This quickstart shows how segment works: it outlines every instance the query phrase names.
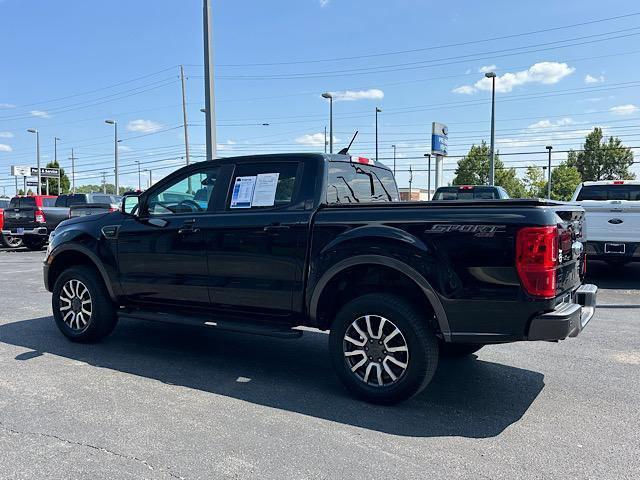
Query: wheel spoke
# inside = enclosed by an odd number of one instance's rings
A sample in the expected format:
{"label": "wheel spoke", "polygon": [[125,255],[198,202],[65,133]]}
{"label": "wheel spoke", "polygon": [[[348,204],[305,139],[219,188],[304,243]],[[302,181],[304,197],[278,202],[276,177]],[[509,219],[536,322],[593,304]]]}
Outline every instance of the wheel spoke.
{"label": "wheel spoke", "polygon": [[70,311],[66,313],[63,318],[63,321],[68,324],[71,325],[71,322],[67,320],[70,318],[73,318],[74,314],[73,311]]}
{"label": "wheel spoke", "polygon": [[71,290],[72,288],[72,287],[70,283],[68,283],[64,285],[63,289],[62,289],[67,298],[70,299],[74,297],[74,296],[73,292],[70,293],[67,289],[68,286]]}
{"label": "wheel spoke", "polygon": [[367,356],[364,350],[356,350],[347,352],[344,353],[345,357],[349,357],[357,355],[362,355],[365,357]]}
{"label": "wheel spoke", "polygon": [[68,305],[62,306],[58,309],[63,312],[68,310],[72,307],[71,306],[69,303]]}
{"label": "wheel spoke", "polygon": [[347,335],[345,335],[344,340],[349,342],[355,345],[355,346],[362,347],[367,343],[367,340],[366,339],[362,340],[356,340],[351,337],[350,337]]}
{"label": "wheel spoke", "polygon": [[388,343],[389,341],[397,335],[400,334],[400,330],[396,327],[384,340],[384,342],[383,342],[387,350],[389,350]]}
{"label": "wheel spoke", "polygon": [[364,341],[366,344],[366,340],[368,340],[367,334],[364,332],[358,324],[356,319],[356,321],[352,324],[353,327],[361,337]]}
{"label": "wheel spoke", "polygon": [[392,353],[401,352],[407,352],[408,350],[407,346],[405,345],[401,345],[403,346],[391,347],[387,347],[387,351]]}
{"label": "wheel spoke", "polygon": [[399,367],[406,369],[408,363],[402,362],[391,356],[387,356],[386,358],[385,356],[385,361],[388,361],[393,363]]}
{"label": "wheel spoke", "polygon": [[354,364],[351,368],[352,372],[354,372],[366,363],[368,359],[365,355],[358,363]]}
{"label": "wheel spoke", "polygon": [[386,373],[388,374],[392,381],[394,381],[398,378],[397,377],[387,363],[385,357],[385,360],[383,362],[383,367]]}

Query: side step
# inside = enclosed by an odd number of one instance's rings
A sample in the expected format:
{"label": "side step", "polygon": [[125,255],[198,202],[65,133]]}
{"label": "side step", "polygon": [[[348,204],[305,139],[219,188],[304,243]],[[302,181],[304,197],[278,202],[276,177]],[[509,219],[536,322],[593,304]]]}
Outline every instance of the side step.
{"label": "side step", "polygon": [[293,329],[287,325],[270,323],[267,322],[261,323],[231,319],[215,319],[211,317],[203,316],[187,316],[162,312],[157,312],[142,310],[122,310],[117,313],[119,318],[139,320],[156,321],[186,325],[210,327],[223,331],[251,334],[278,338],[289,339],[299,338],[303,335],[303,331]]}

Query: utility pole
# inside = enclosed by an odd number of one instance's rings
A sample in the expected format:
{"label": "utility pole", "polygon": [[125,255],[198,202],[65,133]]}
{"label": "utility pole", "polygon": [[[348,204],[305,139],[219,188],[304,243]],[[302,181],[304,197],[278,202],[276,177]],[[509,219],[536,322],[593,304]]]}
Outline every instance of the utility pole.
{"label": "utility pole", "polygon": [[395,178],[396,170],[396,144],[392,145],[393,151],[393,172]]}
{"label": "utility pole", "polygon": [[141,191],[141,178],[140,161],[138,160],[136,161],[138,173],[138,191]]}
{"label": "utility pole", "polygon": [[378,160],[378,113],[381,113],[382,111],[380,108],[376,107],[375,112],[375,143],[376,163]]}
{"label": "utility pole", "polygon": [[[38,183],[36,191],[37,195],[41,195],[41,179],[40,156],[40,148],[39,135],[39,131],[35,129],[28,129],[27,132],[36,134],[36,146],[37,168],[37,179]],[[24,187],[26,188],[26,182]],[[26,194],[26,189],[25,191]]]}
{"label": "utility pole", "polygon": [[102,171],[102,193],[105,194],[106,194],[106,173],[108,172]]}
{"label": "utility pole", "polygon": [[216,129],[215,104],[214,79],[214,63],[213,34],[211,0],[203,0],[204,61],[205,91],[206,140],[206,148],[207,160],[214,159],[217,157]]}
{"label": "utility pole", "polygon": [[495,82],[496,74],[493,72],[489,72],[485,73],[485,78],[491,78],[492,82],[492,96],[491,119],[491,127],[490,150],[490,158],[489,181],[489,185],[492,186],[495,184]]}
{"label": "utility pole", "polygon": [[115,194],[119,196],[119,186],[118,151],[118,135],[117,122],[113,120],[105,120],[105,123],[110,124],[114,126],[114,159],[115,167],[114,171],[115,177]]}
{"label": "utility pole", "polygon": [[411,201],[412,199],[412,186],[413,178],[412,167],[410,164],[409,173],[409,199],[407,200]]}
{"label": "utility pole", "polygon": [[329,134],[329,153],[332,154],[333,152],[333,110],[332,112],[333,97],[331,93],[330,92],[326,92],[321,95],[324,98],[329,100],[330,106],[330,111]]}
{"label": "utility pole", "polygon": [[183,121],[184,134],[185,150],[185,157],[187,166],[190,162],[189,142],[188,133],[188,124],[187,119],[186,98],[185,81],[184,70],[183,65],[180,65],[181,86],[182,92],[182,99]]}
{"label": "utility pole", "polygon": [[152,185],[152,169],[148,169],[145,171],[147,171],[149,176],[148,179],[148,187],[150,188]]}
{"label": "utility pole", "polygon": [[72,163],[72,193],[76,194],[75,193],[75,162],[76,158],[74,156],[74,151],[72,147],[71,151],[71,155],[70,159]]}
{"label": "utility pole", "polygon": [[324,131],[324,152],[326,155],[327,151],[327,128],[325,124]]}
{"label": "utility pole", "polygon": [[427,200],[431,200],[431,153],[427,153],[423,155],[428,158],[428,167],[427,169],[428,171]]}
{"label": "utility pole", "polygon": [[551,166],[552,150],[553,146],[549,145],[545,147],[548,151],[548,177],[547,194],[547,198],[551,200],[551,189],[552,185],[551,176]]}

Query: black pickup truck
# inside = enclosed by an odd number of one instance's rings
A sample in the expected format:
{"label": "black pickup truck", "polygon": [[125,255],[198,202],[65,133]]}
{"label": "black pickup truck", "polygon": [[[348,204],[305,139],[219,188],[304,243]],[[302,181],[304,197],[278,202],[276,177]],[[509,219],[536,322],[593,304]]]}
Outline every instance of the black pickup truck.
{"label": "black pickup truck", "polygon": [[67,220],[53,232],[44,267],[45,287],[53,293],[52,306],[56,324],[69,339],[84,342],[100,340],[112,331],[119,317],[177,322],[209,328],[294,338],[302,334],[301,326],[329,330],[329,350],[337,374],[352,393],[373,403],[395,403],[418,393],[431,381],[440,355],[468,355],[484,345],[529,340],[554,341],[577,335],[594,315],[597,287],[583,284],[585,257],[580,240],[584,212],[580,207],[539,200],[490,200],[447,202],[399,202],[396,183],[388,167],[365,158],[322,154],[280,154],[229,158],[192,164],[170,175],[139,196],[125,197],[121,211]]}

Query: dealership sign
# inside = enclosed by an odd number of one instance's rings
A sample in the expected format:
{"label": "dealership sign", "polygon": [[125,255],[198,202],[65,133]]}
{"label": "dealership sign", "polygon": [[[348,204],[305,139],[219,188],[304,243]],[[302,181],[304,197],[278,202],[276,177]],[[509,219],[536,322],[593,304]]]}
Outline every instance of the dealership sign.
{"label": "dealership sign", "polygon": [[[44,178],[48,177],[51,178],[58,178],[59,174],[59,169],[57,168],[40,168],[40,176]],[[38,176],[38,171],[37,167],[31,167],[30,172],[30,176]]]}
{"label": "dealership sign", "polygon": [[447,155],[448,139],[448,128],[446,125],[436,122],[432,122],[432,136],[431,149],[433,155],[445,156]]}
{"label": "dealership sign", "polygon": [[31,168],[27,166],[11,166],[11,174],[12,176],[21,177],[26,177],[31,176]]}

